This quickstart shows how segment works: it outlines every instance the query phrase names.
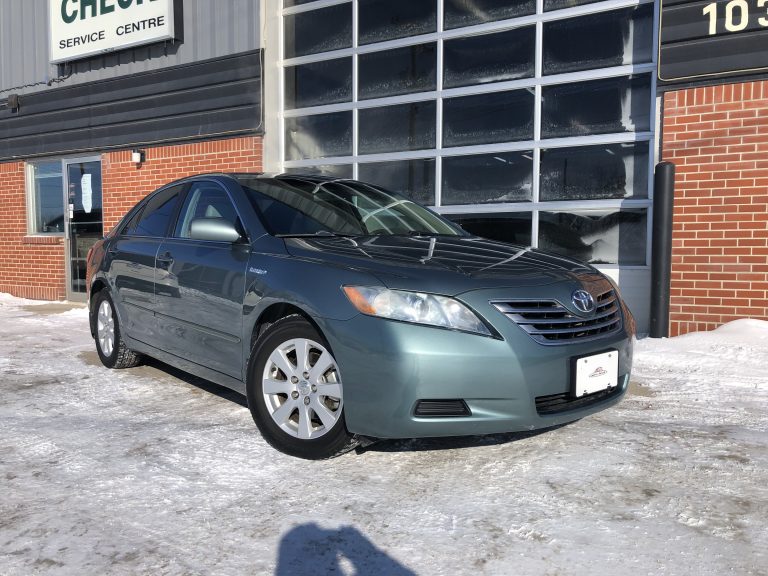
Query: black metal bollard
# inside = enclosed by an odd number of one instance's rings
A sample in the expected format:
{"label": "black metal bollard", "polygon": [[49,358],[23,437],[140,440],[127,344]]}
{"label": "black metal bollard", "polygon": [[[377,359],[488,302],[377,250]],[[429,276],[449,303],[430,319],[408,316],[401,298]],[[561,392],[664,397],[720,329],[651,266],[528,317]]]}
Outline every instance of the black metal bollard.
{"label": "black metal bollard", "polygon": [[674,187],[675,165],[669,162],[662,162],[655,167],[654,184],[651,271],[650,337],[655,338],[667,337],[669,333],[670,288],[672,256],[672,232],[674,197]]}

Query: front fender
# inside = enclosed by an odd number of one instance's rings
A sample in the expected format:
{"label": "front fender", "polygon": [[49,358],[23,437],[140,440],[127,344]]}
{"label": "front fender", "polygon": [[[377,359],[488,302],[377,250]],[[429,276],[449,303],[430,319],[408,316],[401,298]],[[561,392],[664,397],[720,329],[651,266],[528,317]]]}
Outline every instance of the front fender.
{"label": "front fender", "polygon": [[360,313],[348,300],[342,289],[343,285],[381,285],[381,281],[371,274],[355,270],[329,266],[322,263],[315,263],[285,255],[254,253],[250,259],[247,272],[243,311],[243,375],[247,374],[247,365],[249,360],[252,337],[261,317],[267,309],[276,304],[286,304],[297,308],[314,321],[323,332],[328,320],[344,321],[349,320]]}

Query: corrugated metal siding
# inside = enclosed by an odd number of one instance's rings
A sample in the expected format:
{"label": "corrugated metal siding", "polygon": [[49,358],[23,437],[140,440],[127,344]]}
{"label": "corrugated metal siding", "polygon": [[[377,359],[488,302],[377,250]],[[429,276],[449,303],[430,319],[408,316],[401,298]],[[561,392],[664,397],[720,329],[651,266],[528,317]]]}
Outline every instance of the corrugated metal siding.
{"label": "corrugated metal siding", "polygon": [[[183,18],[183,42],[155,44],[74,62],[72,76],[55,87],[94,81],[184,64],[260,49],[260,0],[176,0],[182,2]],[[59,75],[59,67],[49,64],[48,29],[48,0],[0,0],[0,91],[15,87],[49,81]],[[45,84],[13,91],[21,94],[50,89]]]}
{"label": "corrugated metal siding", "polygon": [[252,51],[195,63],[23,95],[20,107],[14,111],[0,106],[0,161],[46,155],[57,155],[94,150],[101,151],[112,148],[237,135],[261,133],[261,51]]}

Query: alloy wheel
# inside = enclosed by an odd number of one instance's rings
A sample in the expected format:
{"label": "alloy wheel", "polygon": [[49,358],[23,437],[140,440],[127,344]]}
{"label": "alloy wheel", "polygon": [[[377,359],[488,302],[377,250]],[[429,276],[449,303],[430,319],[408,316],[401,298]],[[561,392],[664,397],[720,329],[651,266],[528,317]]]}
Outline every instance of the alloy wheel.
{"label": "alloy wheel", "polygon": [[108,357],[111,356],[114,350],[115,336],[115,327],[112,307],[108,301],[104,299],[99,306],[97,317],[97,336],[99,345],[104,355]]}
{"label": "alloy wheel", "polygon": [[285,342],[272,351],[265,365],[262,377],[262,388],[264,401],[271,418],[283,431],[296,438],[306,440],[319,438],[334,428],[342,414],[343,397],[341,377],[335,360],[329,351],[320,344],[310,339],[296,338]]}

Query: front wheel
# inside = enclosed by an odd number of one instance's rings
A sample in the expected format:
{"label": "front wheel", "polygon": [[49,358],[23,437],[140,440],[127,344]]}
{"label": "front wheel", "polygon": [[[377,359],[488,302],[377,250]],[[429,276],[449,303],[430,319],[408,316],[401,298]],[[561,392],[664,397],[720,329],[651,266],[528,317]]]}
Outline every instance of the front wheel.
{"label": "front wheel", "polygon": [[127,348],[123,339],[112,299],[106,290],[102,290],[93,297],[92,331],[95,339],[97,351],[101,361],[105,367],[119,369],[133,367],[139,364],[141,359],[140,355]]}
{"label": "front wheel", "polygon": [[247,388],[249,408],[262,436],[275,448],[289,455],[307,459],[324,459],[343,454],[355,446],[358,441],[346,429],[343,411],[343,383],[338,365],[322,335],[305,319],[298,315],[285,318],[271,325],[256,342],[251,358]]}

